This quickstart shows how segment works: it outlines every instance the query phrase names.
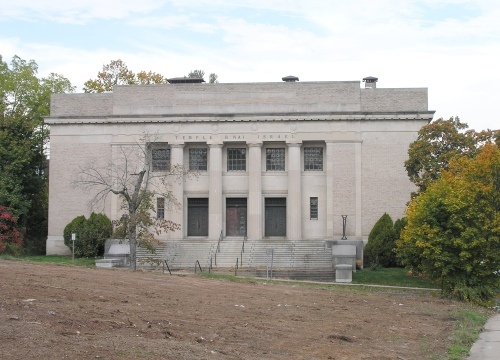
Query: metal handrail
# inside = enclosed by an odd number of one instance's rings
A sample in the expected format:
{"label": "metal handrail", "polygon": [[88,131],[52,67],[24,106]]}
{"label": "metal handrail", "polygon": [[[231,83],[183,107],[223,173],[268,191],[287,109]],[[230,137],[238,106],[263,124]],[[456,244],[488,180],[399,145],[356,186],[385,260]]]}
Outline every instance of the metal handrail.
{"label": "metal handrail", "polygon": [[237,276],[238,264],[239,259],[237,257],[236,261],[235,272],[235,276]]}
{"label": "metal handrail", "polygon": [[200,270],[200,272],[203,272],[200,264],[198,260],[196,260],[194,270],[195,275],[196,273],[196,266],[197,264]]}
{"label": "metal handrail", "polygon": [[240,266],[242,266],[242,262],[243,254],[245,251],[245,241],[247,240],[247,236],[244,236],[242,246],[242,248],[240,252]]}
{"label": "metal handrail", "polygon": [[171,271],[168,265],[167,260],[164,260],[163,263],[163,274],[165,271],[165,266],[166,266],[170,274],[171,275],[172,275]]}
{"label": "metal handrail", "polygon": [[223,234],[222,229],[218,240],[217,248],[217,252],[221,253],[220,252],[220,243],[222,240],[222,236]]}
{"label": "metal handrail", "polygon": [[209,275],[211,273],[212,265],[212,257],[210,257],[210,261],[209,270],[208,269]]}

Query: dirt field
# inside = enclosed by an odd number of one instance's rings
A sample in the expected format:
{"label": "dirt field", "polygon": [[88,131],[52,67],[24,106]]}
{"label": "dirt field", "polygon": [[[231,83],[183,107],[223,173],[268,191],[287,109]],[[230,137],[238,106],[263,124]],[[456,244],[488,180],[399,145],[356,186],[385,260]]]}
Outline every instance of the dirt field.
{"label": "dirt field", "polygon": [[0,260],[0,359],[7,359],[161,359],[419,359],[442,358],[457,313],[463,305],[430,297],[389,293],[356,294],[351,291],[316,289],[307,286],[250,282],[238,283],[191,276],[172,276],[139,271],[95,269]]}

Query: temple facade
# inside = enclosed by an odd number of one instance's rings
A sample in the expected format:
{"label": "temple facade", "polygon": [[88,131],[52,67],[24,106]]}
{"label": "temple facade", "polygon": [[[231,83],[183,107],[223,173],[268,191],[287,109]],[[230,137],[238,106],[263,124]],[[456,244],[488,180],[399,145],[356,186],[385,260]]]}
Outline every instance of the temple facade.
{"label": "temple facade", "polygon": [[[366,240],[375,223],[385,211],[394,219],[401,218],[413,187],[403,168],[409,144],[416,139],[420,128],[432,120],[434,112],[428,110],[428,93],[426,88],[377,88],[377,78],[367,77],[364,81],[320,82],[300,82],[294,77],[286,77],[284,82],[207,84],[176,81],[166,85],[116,86],[112,93],[90,94],[56,94],[52,97],[50,117],[45,118],[51,129],[50,146],[49,230],[46,254],[65,254],[69,252],[63,241],[63,228],[76,216],[90,214],[89,202],[96,194],[73,185],[83,169],[90,166],[106,170],[123,161],[124,149],[146,149],[136,154],[138,163],[147,163],[152,174],[160,177],[175,165],[193,171],[196,176],[185,176],[168,184],[176,200],[176,206],[169,206],[169,199],[159,195],[154,199],[157,215],[181,224],[180,230],[160,236],[164,241],[197,238],[212,241],[220,238],[277,239],[300,241],[348,239]],[[120,198],[111,194],[96,211],[103,212],[112,220],[119,219],[123,212]],[[157,183],[151,180],[149,189],[154,190]]]}

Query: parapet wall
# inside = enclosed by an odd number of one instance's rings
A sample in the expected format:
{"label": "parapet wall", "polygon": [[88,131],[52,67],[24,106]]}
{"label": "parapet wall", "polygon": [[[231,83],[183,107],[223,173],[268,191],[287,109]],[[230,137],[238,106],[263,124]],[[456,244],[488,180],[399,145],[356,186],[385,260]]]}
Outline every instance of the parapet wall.
{"label": "parapet wall", "polygon": [[97,94],[56,94],[52,96],[51,117],[62,117],[77,116],[81,117],[102,116],[210,114],[276,114],[348,112],[406,112],[427,111],[427,88],[405,89],[361,89],[359,81],[343,82],[264,83],[216,84],[195,84],[116,86],[113,93]]}

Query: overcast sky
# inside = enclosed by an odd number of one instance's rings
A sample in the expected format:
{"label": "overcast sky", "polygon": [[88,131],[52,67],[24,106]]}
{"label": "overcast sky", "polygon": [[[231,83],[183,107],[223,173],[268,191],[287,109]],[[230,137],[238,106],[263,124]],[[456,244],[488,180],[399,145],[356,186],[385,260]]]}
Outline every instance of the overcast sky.
{"label": "overcast sky", "polygon": [[203,69],[207,75],[213,72],[218,73],[220,82],[262,82],[281,81],[282,76],[295,75],[302,81],[361,81],[364,76],[379,77],[378,87],[427,87],[429,91],[429,110],[436,110],[435,118],[457,116],[477,130],[500,127],[500,0],[213,0],[0,0],[0,53],[8,63],[15,54],[26,60],[33,59],[38,63],[41,77],[53,72],[65,75],[81,92],[84,81],[96,77],[98,71],[111,60],[122,59],[132,71],[151,70],[169,77],[185,76],[193,69]]}

